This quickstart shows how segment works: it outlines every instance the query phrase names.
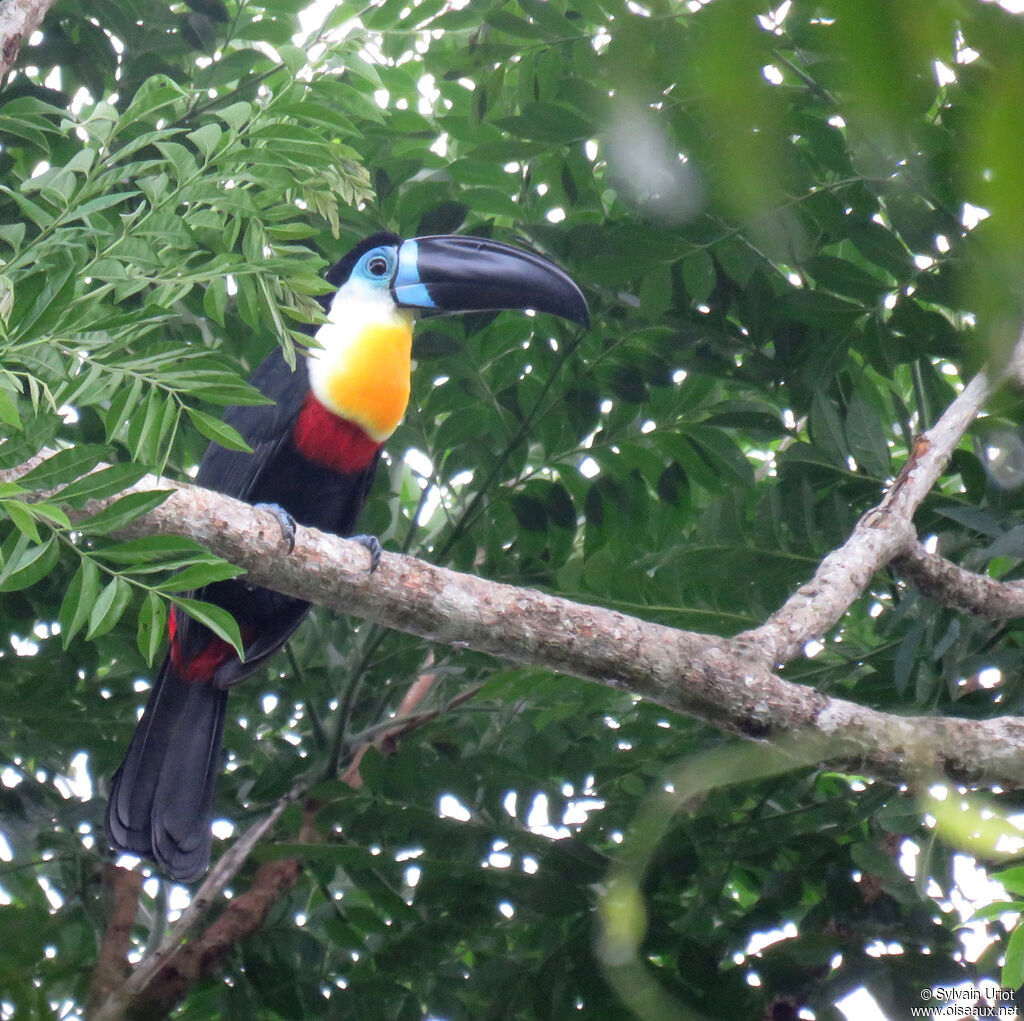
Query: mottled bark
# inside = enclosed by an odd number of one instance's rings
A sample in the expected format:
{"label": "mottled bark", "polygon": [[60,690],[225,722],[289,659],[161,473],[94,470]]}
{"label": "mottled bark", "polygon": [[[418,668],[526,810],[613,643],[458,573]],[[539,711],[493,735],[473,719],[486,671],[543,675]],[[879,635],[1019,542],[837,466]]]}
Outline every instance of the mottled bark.
{"label": "mottled bark", "polygon": [[0,0],[0,84],[17,61],[23,44],[40,26],[47,12],[56,0]]}

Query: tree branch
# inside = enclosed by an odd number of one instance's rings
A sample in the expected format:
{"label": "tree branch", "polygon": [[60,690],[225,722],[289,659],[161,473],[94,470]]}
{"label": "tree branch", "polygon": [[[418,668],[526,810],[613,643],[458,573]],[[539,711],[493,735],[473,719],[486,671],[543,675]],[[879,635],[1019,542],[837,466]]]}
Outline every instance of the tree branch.
{"label": "tree branch", "polygon": [[[228,902],[219,916],[201,933],[183,943],[215,898],[220,896],[259,841],[271,830],[287,806],[302,796],[303,786],[296,786],[246,832],[219,859],[182,916],[163,939],[160,947],[125,978],[128,937],[132,926],[142,874],[108,866],[116,874],[134,879],[135,899],[121,911],[117,945],[110,935],[116,930],[112,920],[104,946],[108,958],[105,969],[98,966],[94,981],[90,1021],[121,1021],[126,1018],[162,1018],[184,999],[199,977],[217,967],[232,948],[262,925],[271,907],[293,889],[301,875],[302,863],[298,858],[283,858],[263,864],[257,871],[248,889]],[[394,743],[404,733],[477,694],[479,686],[457,695],[448,705],[417,716],[412,715],[433,686],[434,674],[423,674],[411,686],[399,707],[399,718],[382,723],[379,734],[368,736],[341,779],[354,788],[362,785],[357,764],[367,749]],[[311,842],[313,827],[306,828],[319,805],[307,803],[300,841]]]}
{"label": "tree branch", "polygon": [[[367,552],[360,544],[299,526],[293,552],[288,555],[274,514],[195,486],[181,486],[160,506],[121,530],[125,537],[170,533],[191,538],[247,571],[248,581],[431,640],[553,670],[636,693],[673,711],[695,717],[719,729],[753,738],[825,734],[829,763],[903,783],[919,774],[944,775],[958,782],[1024,788],[1024,719],[1002,718],[985,721],[932,718],[909,719],[872,710],[781,679],[766,666],[764,653],[751,646],[749,635],[728,639],[669,628],[608,610],[443,569],[401,554],[385,553],[375,574],[369,574]],[[900,499],[898,483],[875,512],[865,515],[852,540],[892,555],[907,541],[910,525],[898,515],[900,543],[893,542],[889,509]],[[814,612],[811,588],[832,585],[848,592],[851,581],[836,574],[848,542],[800,593],[810,615]],[[148,476],[133,489],[167,488],[167,483]],[[15,480],[29,465],[0,474],[0,481]],[[95,513],[112,500],[92,502],[82,513]],[[864,566],[853,565],[861,587],[867,583]],[[934,453],[926,476],[937,471]],[[778,649],[777,622],[771,640]]]}
{"label": "tree branch", "polygon": [[201,975],[206,974],[217,968],[235,946],[262,926],[272,906],[293,889],[302,873],[301,863],[292,857],[267,862],[260,866],[247,890],[228,901],[220,915],[195,939],[185,943],[140,985],[134,1000],[129,1002],[123,1016],[141,1021],[165,1016],[182,1001]]}
{"label": "tree branch", "polygon": [[939,555],[927,552],[921,543],[915,542],[903,553],[893,560],[892,566],[905,577],[923,594],[945,605],[964,612],[1000,619],[1012,619],[1024,616],[1024,580],[1004,582],[967,570]]}
{"label": "tree branch", "polygon": [[[1024,788],[1024,720],[1014,717],[983,721],[928,717],[914,719],[878,712],[781,679],[769,667],[797,655],[805,641],[834,625],[880,567],[897,559],[917,583],[955,592],[959,607],[974,610],[1008,598],[1008,590],[982,586],[982,580],[922,551],[914,535],[911,518],[991,390],[994,382],[983,373],[970,382],[930,432],[919,438],[906,465],[878,506],[862,518],[848,541],[825,559],[814,577],[760,627],[730,640],[664,627],[613,611],[445,570],[404,555],[385,553],[371,576],[364,546],[300,526],[289,553],[274,514],[193,485],[178,486],[160,506],[119,530],[124,538],[166,533],[190,538],[247,571],[247,581],[434,641],[465,647],[626,690],[726,731],[804,749],[811,759],[898,782],[929,782],[944,775],[957,783]],[[301,866],[290,858],[263,866],[248,893],[236,898],[204,933],[181,947],[181,941],[297,791],[292,793],[223,856],[156,954],[146,960],[94,1015],[95,1019],[132,1016],[133,1010],[170,1009],[201,973],[218,963],[229,948],[261,922],[271,904],[295,885]],[[19,468],[0,472],[0,482],[13,482],[51,453],[45,452]],[[93,515],[120,498],[115,496],[72,512],[72,518]],[[131,489],[137,491],[168,487],[164,481],[149,476]],[[358,783],[358,758],[345,779]],[[406,697],[420,699],[429,678]],[[1014,354],[1020,360],[1024,339]]]}
{"label": "tree branch", "polygon": [[23,42],[37,30],[55,0],[1,0],[0,5],[0,84],[17,61]]}
{"label": "tree branch", "polygon": [[[349,763],[341,777],[342,781],[354,789],[360,788],[363,783],[359,769],[362,758],[372,748],[382,749],[389,740],[398,735],[405,725],[394,721],[389,721],[374,736],[366,738],[356,746]],[[436,674],[424,671],[412,683],[404,696],[397,712],[398,716],[404,718],[410,716],[431,691],[436,679]],[[432,663],[433,657],[431,653],[428,661]]]}
{"label": "tree branch", "polygon": [[131,943],[130,937],[138,907],[138,900],[143,880],[142,872],[125,869],[108,862],[103,865],[104,892],[109,905],[107,924],[90,987],[88,1000],[90,1013],[107,999],[110,994],[124,983],[129,969],[127,958]]}
{"label": "tree branch", "polygon": [[929,431],[916,439],[910,458],[879,504],[861,518],[847,542],[824,558],[811,580],[799,588],[765,623],[736,637],[767,666],[788,662],[800,653],[806,642],[821,637],[837,624],[853,602],[863,593],[875,573],[917,542],[911,520],[921,502],[936,483],[959,442],[998,383],[1008,376],[1018,376],[1024,363],[1024,334],[1020,335],[1006,367],[982,371],[970,381]]}
{"label": "tree branch", "polygon": [[255,823],[218,859],[183,913],[167,933],[158,949],[144,960],[89,1016],[89,1021],[121,1021],[125,1018],[149,1018],[165,1016],[202,974],[216,967],[233,945],[260,926],[272,904],[295,885],[301,870],[300,864],[293,859],[271,862],[261,868],[246,893],[232,900],[203,934],[183,945],[183,941],[246,861],[255,846],[275,824],[289,804],[301,796],[302,788],[296,787],[276,803],[273,809]]}

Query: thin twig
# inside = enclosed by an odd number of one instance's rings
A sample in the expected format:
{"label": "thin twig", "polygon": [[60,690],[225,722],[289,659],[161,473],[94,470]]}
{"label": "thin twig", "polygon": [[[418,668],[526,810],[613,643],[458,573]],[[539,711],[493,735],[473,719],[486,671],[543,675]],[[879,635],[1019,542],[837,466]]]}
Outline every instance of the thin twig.
{"label": "thin twig", "polygon": [[1009,374],[1016,374],[1024,356],[1024,336],[1018,341],[1008,366],[982,371],[969,382],[932,427],[918,439],[903,470],[878,505],[861,517],[849,539],[823,559],[812,579],[803,585],[763,624],[736,637],[757,658],[768,666],[785,663],[799,655],[808,641],[820,638],[835,626],[856,599],[864,592],[876,572],[896,557],[908,551],[917,540],[911,520],[921,502],[937,482],[956,447],[999,381]]}
{"label": "thin twig", "polygon": [[304,788],[297,786],[276,803],[269,813],[254,824],[219,858],[183,913],[167,933],[158,949],[140,963],[120,988],[114,991],[102,1006],[91,1015],[90,1021],[120,1021],[125,1017],[133,999],[149,987],[157,974],[167,965],[186,937],[198,923],[211,905],[223,892],[245,862],[255,846],[274,825],[288,806],[300,797]]}

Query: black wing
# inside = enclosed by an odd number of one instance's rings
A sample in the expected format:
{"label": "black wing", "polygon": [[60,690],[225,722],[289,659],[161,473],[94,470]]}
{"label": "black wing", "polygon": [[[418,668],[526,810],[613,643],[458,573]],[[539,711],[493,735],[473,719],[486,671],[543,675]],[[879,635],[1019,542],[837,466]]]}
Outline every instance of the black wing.
{"label": "black wing", "polygon": [[294,372],[287,364],[280,348],[276,348],[262,361],[249,382],[275,403],[255,406],[235,406],[228,409],[224,416],[225,423],[232,425],[253,449],[252,453],[229,450],[211,442],[202,460],[196,480],[197,484],[245,501],[252,495],[261,473],[273,463],[283,444],[290,441],[295,422],[309,389],[308,373],[305,358],[300,355]]}

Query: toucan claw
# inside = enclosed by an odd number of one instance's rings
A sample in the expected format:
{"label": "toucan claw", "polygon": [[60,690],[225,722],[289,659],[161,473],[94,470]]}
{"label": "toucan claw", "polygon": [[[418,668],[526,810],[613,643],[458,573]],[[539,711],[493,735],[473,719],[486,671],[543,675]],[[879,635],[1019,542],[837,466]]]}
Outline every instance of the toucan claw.
{"label": "toucan claw", "polygon": [[378,538],[374,536],[363,534],[358,534],[350,537],[352,541],[356,542],[363,546],[370,554],[371,561],[369,573],[375,572],[379,564],[382,554],[382,548]]}
{"label": "toucan claw", "polygon": [[287,553],[292,553],[294,549],[297,530],[297,526],[294,517],[280,505],[273,503],[258,503],[253,505],[255,509],[265,510],[274,514],[280,526],[282,539],[286,541],[288,546]]}

